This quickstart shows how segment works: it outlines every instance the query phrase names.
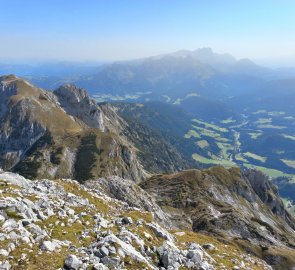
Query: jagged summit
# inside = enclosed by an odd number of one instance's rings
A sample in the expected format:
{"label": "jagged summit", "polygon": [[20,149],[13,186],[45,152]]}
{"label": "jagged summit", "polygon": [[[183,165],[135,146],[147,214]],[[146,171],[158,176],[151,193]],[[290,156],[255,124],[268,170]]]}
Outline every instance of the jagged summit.
{"label": "jagged summit", "polygon": [[86,90],[82,88],[79,88],[72,84],[64,84],[64,85],[59,87],[58,89],[54,91],[54,94],[65,99],[70,99],[70,101],[80,102],[81,101],[86,98],[86,99],[90,99],[88,95]]}
{"label": "jagged summit", "polygon": [[217,64],[224,65],[232,65],[236,63],[237,61],[233,56],[227,53],[222,54],[218,53],[216,53],[210,48],[201,48],[193,51],[193,56],[201,62],[208,64],[212,64],[213,66]]}
{"label": "jagged summit", "polygon": [[238,61],[231,55],[226,53],[224,54],[216,53],[209,47],[204,47],[206,48],[201,48],[193,50],[180,50],[169,54],[165,54],[148,58],[149,59],[161,59],[161,58],[170,56],[171,57],[184,58],[184,57],[188,58],[192,58],[201,62],[205,64],[215,64],[220,61],[220,64],[232,65],[236,63]]}
{"label": "jagged summit", "polygon": [[91,99],[85,89],[76,87],[75,85],[65,84],[53,92],[62,108],[70,115],[80,119],[90,127],[97,128],[103,131],[107,128],[103,118],[103,114],[101,110],[94,100]]}

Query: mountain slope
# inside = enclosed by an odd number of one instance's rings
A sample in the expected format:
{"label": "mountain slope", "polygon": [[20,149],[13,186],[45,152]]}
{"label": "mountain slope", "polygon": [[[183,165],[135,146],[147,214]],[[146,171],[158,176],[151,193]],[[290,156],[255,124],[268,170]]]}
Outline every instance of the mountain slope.
{"label": "mountain slope", "polygon": [[[260,259],[243,251],[233,244],[225,243],[207,235],[187,231],[171,230],[167,218],[150,196],[133,182],[116,177],[91,181],[84,185],[72,180],[39,180],[31,181],[15,174],[0,172],[1,205],[0,220],[0,268],[10,270],[45,269],[43,270],[60,269],[66,270],[91,269],[109,270],[114,269],[203,269],[212,270],[244,266],[254,270],[271,270],[269,266]],[[165,224],[158,223],[161,214],[166,219]],[[135,195],[129,196],[130,191],[135,191]],[[106,193],[111,193],[112,197],[107,196]]]}
{"label": "mountain slope", "polygon": [[14,76],[2,76],[0,80],[0,124],[0,167],[17,172],[27,177],[34,178],[42,177],[46,178],[73,177],[81,182],[98,176],[106,176],[114,174],[132,179],[137,182],[141,180],[149,173],[172,172],[197,166],[190,156],[186,156],[169,142],[163,134],[157,132],[146,123],[138,121],[128,121],[118,113],[118,107],[114,104],[103,104],[97,105],[95,101],[90,98],[85,90],[69,84],[63,85],[53,92],[45,91],[32,85],[25,81]]}
{"label": "mountain slope", "polygon": [[295,97],[295,81],[294,77],[288,79],[272,80],[264,84],[259,88],[248,92],[239,97],[234,98],[228,101],[236,110],[241,110],[246,109],[255,111],[259,110],[278,111],[283,111],[290,114],[294,115],[295,113],[294,107],[292,101]]}
{"label": "mountain slope", "polygon": [[157,202],[165,212],[169,213],[174,225],[182,228],[191,229],[196,232],[206,232],[220,238],[235,242],[242,247],[266,260],[270,264],[277,269],[291,269],[295,266],[294,255],[295,239],[294,234],[295,224],[294,219],[286,210],[283,203],[279,197],[276,189],[260,171],[241,172],[236,167],[228,170],[221,167],[213,167],[204,171],[190,170],[170,175],[155,175],[141,183],[140,186],[150,194],[154,196]]}
{"label": "mountain slope", "polygon": [[55,93],[47,92],[31,85],[25,81],[13,76],[5,76],[0,78],[1,126],[0,166],[4,168],[19,172],[24,175],[34,178],[38,177],[74,177],[82,181],[96,176],[111,175],[115,173],[119,175],[128,177],[137,181],[143,178],[145,174],[136,158],[135,149],[123,138],[113,132],[113,124],[109,124],[113,119],[105,119],[101,110],[88,96],[85,91],[69,85],[60,88]]}
{"label": "mountain slope", "polygon": [[[189,130],[191,121],[191,116],[176,106],[160,102],[147,102],[143,103],[114,103],[111,105],[117,108],[117,112],[128,124],[132,130],[131,132],[125,132],[129,140],[133,142],[140,151],[139,156],[143,155],[143,160],[150,160],[157,159],[157,164],[163,162],[169,163],[165,166],[161,166],[163,172],[169,172],[178,171],[184,169],[199,167],[199,164],[192,159],[193,150],[195,146],[191,141],[184,139],[184,134]],[[155,173],[162,171],[158,169],[156,170],[150,170]],[[137,131],[142,134],[133,134]],[[167,170],[167,166],[172,167]],[[149,141],[148,143],[144,141]]]}

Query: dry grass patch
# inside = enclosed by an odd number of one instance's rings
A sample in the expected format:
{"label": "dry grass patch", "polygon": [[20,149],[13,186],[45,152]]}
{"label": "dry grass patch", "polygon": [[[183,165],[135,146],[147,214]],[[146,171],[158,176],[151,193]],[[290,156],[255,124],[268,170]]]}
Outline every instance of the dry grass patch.
{"label": "dry grass patch", "polygon": [[111,213],[110,205],[109,205],[104,201],[103,200],[92,195],[89,192],[82,189],[79,184],[67,182],[61,180],[57,180],[58,184],[62,186],[66,192],[68,192],[80,197],[85,198],[83,199],[88,199],[89,202],[95,206],[96,210],[100,212],[100,213],[107,214]]}
{"label": "dry grass patch", "polygon": [[[31,248],[27,245],[19,245],[15,250],[11,252],[12,259],[9,260],[12,265],[12,269],[23,270],[40,270],[38,269],[47,270],[57,269],[63,267],[64,263],[68,253],[67,248],[63,247],[59,252],[40,252],[38,245]],[[27,254],[26,260],[22,260],[21,257],[23,253]]]}
{"label": "dry grass patch", "polygon": [[141,219],[142,219],[146,222],[149,223],[153,222],[153,214],[150,212],[133,211],[125,211],[127,212],[123,212],[120,216],[122,217],[127,216],[125,217],[130,217],[136,222]]}

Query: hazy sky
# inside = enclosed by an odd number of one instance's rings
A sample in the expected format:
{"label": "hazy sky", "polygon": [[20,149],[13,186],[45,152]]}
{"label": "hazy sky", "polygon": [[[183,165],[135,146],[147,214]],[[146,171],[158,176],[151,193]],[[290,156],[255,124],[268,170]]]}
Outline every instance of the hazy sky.
{"label": "hazy sky", "polygon": [[202,47],[210,47],[217,52],[229,52],[238,58],[247,57],[255,60],[260,63],[295,66],[295,0],[152,0],[0,0],[1,13],[0,18],[0,58],[12,59],[48,60],[97,61],[129,59],[165,53],[183,49],[194,49]]}

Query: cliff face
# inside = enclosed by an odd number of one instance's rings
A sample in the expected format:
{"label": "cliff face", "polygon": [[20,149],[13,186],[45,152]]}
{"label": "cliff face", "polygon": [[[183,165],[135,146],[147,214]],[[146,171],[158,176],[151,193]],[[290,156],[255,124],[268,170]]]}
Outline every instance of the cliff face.
{"label": "cliff face", "polygon": [[68,84],[58,88],[54,93],[57,97],[58,101],[61,106],[66,112],[68,114],[81,120],[88,126],[93,128],[97,128],[103,131],[106,129],[104,122],[104,117],[102,112],[100,108],[96,104],[94,100],[90,99],[90,98],[85,90]]}
{"label": "cliff face", "polygon": [[295,224],[294,219],[285,209],[283,203],[279,197],[275,188],[266,178],[263,174],[257,171],[242,172],[236,168],[227,170],[221,167],[213,167],[206,170],[190,170],[170,175],[155,175],[140,184],[142,188],[155,197],[156,201],[166,213],[169,213],[174,225],[183,228],[191,229],[196,232],[206,232],[215,235],[220,238],[229,239],[259,256],[265,259],[276,267],[280,267],[275,263],[286,261],[285,268],[278,269],[290,269],[288,263],[295,266],[293,257],[295,244]]}
{"label": "cliff face", "polygon": [[31,178],[44,177],[48,178],[71,177],[82,181],[99,176],[117,175],[139,181],[144,178],[146,174],[137,159],[136,150],[132,145],[116,132],[123,128],[119,126],[122,122],[113,110],[110,114],[112,118],[108,117],[94,101],[90,99],[85,90],[77,88],[71,85],[66,85],[58,89],[53,93],[37,88],[23,80],[12,75],[0,77],[0,167],[7,170],[13,170]]}

